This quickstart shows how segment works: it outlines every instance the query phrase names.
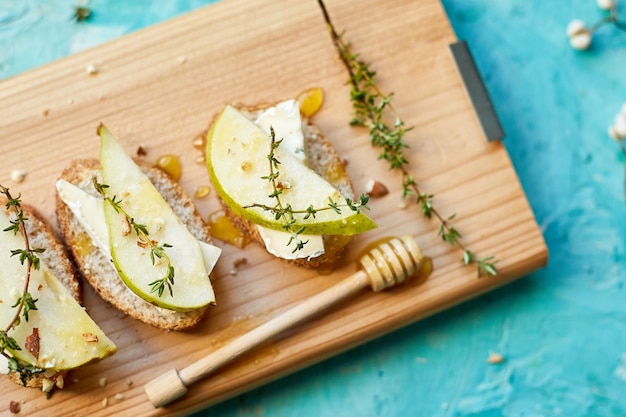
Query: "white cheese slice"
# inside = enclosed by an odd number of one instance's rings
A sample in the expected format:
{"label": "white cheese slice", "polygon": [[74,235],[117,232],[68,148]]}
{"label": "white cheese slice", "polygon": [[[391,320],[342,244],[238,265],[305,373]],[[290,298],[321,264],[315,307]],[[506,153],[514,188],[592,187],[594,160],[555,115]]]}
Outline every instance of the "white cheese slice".
{"label": "white cheese slice", "polygon": [[292,99],[280,103],[273,107],[267,109],[257,117],[255,123],[270,136],[270,126],[274,129],[276,141],[282,140],[280,147],[288,151],[297,158],[304,164],[306,160],[299,105],[297,101]]}
{"label": "white cheese slice", "polygon": [[[304,141],[298,101],[292,99],[282,102],[260,114],[255,122],[259,126],[269,135],[271,126],[274,131],[276,140],[282,140],[281,147],[289,152],[305,164],[306,160],[304,149]],[[306,235],[302,234],[297,238],[306,243],[302,249],[294,252],[294,244],[288,245],[292,234],[286,232],[257,226],[260,234],[269,253],[284,259],[294,259],[305,258],[310,259],[321,255],[325,252],[322,235]]]}
{"label": "white cheese slice", "polygon": [[[93,196],[87,193],[70,183],[64,180],[59,180],[56,185],[59,196],[74,214],[81,225],[87,232],[93,243],[101,249],[107,257],[111,257],[110,251],[108,230],[106,224],[104,209],[104,200]],[[212,271],[221,252],[220,248],[202,241],[198,241],[202,253],[205,266],[208,274]]]}

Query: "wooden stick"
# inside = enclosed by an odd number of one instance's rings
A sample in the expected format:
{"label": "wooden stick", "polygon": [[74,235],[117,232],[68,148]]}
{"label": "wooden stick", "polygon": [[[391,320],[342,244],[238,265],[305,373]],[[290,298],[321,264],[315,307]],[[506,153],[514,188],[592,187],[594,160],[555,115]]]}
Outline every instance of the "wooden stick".
{"label": "wooden stick", "polygon": [[377,246],[360,259],[361,270],[322,292],[311,297],[296,306],[225,345],[201,359],[178,371],[173,369],[145,384],[145,391],[154,407],[161,407],[183,396],[187,391],[187,387],[196,382],[237,357],[287,329],[317,314],[323,310],[369,285],[377,292],[403,281],[407,277],[413,275],[422,262],[422,254],[414,239],[409,236],[393,238]]}

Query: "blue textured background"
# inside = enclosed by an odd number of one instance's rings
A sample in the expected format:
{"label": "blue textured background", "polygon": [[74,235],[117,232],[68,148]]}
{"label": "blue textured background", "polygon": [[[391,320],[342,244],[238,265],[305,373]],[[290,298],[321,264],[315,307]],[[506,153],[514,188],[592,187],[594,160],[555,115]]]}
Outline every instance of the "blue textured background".
{"label": "blue textured background", "polygon": [[[532,0],[503,2],[492,0],[446,0],[442,1],[458,37],[468,41],[506,133],[506,145],[550,249],[549,266],[513,284],[312,367],[196,414],[200,416],[527,416],[626,416],[626,296],[624,292],[626,224],[624,193],[624,158],[618,147],[607,135],[607,129],[626,98],[626,33],[608,25],[599,30],[590,51],[582,52],[570,49],[564,32],[569,21],[578,17],[590,24],[604,16],[593,0]],[[96,0],[89,2],[95,13],[89,22],[77,25],[71,22],[73,0],[0,0],[0,80],[94,45],[208,4],[209,0],[148,1]],[[494,365],[486,362],[490,351],[504,355],[505,363]],[[626,22],[626,0],[618,7]]]}

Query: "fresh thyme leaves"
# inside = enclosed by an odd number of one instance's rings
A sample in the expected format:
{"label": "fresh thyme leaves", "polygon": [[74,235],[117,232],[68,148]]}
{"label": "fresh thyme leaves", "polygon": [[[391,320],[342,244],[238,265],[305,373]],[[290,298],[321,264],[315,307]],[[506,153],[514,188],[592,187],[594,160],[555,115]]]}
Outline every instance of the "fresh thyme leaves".
{"label": "fresh thyme leaves", "polygon": [[167,266],[167,271],[163,277],[148,284],[151,288],[150,293],[156,293],[161,298],[166,288],[171,296],[173,296],[173,291],[175,270],[168,255],[164,249],[173,247],[166,243],[160,244],[149,237],[149,233],[146,225],[135,222],[134,218],[121,207],[121,201],[116,196],[110,197],[107,194],[108,185],[99,183],[94,176],[93,183],[95,189],[104,199],[108,203],[113,207],[116,212],[122,215],[124,235],[129,235],[133,230],[138,239],[137,243],[140,247],[145,248],[150,247],[150,258],[153,265],[155,265],[158,259],[164,260]]}
{"label": "fresh thyme leaves", "polygon": [[284,204],[280,198],[281,194],[289,186],[279,180],[280,171],[279,170],[280,162],[276,157],[275,152],[279,147],[283,139],[276,140],[274,128],[270,126],[270,150],[267,156],[269,164],[269,174],[260,178],[266,180],[272,185],[272,192],[268,197],[276,200],[276,204],[272,206],[257,203],[245,206],[243,208],[260,208],[274,214],[275,220],[284,222],[281,227],[285,232],[292,234],[286,246],[294,245],[293,253],[303,249],[308,242],[301,239],[301,235],[305,232],[307,226],[298,225],[294,214],[302,215],[303,219],[315,218],[316,214],[321,211],[331,210],[338,214],[342,214],[342,209],[347,207],[350,210],[359,214],[362,208],[368,208],[367,204],[369,197],[362,194],[357,202],[350,199],[345,199],[345,204],[340,204],[329,197],[327,206],[320,208],[316,208],[310,205],[305,209],[295,209],[289,204]]}
{"label": "fresh thyme leaves", "polygon": [[18,374],[21,382],[24,386],[34,374],[43,372],[43,370],[32,365],[24,363],[13,356],[9,351],[16,351],[22,349],[13,337],[9,336],[9,332],[18,326],[22,316],[27,322],[29,319],[29,312],[37,309],[36,303],[38,299],[33,299],[28,290],[32,270],[38,270],[40,266],[40,261],[37,255],[39,253],[43,253],[46,249],[38,248],[31,248],[27,232],[25,227],[25,223],[28,219],[24,215],[21,205],[20,195],[14,198],[7,187],[0,185],[0,194],[3,194],[6,198],[5,208],[13,212],[15,216],[15,220],[10,220],[10,226],[6,227],[3,231],[8,232],[13,232],[15,236],[20,232],[24,241],[24,249],[19,249],[11,250],[11,256],[19,255],[20,262],[23,266],[26,261],[26,274],[24,286],[21,295],[12,307],[17,309],[12,319],[5,328],[0,333],[0,352],[8,361],[9,370]]}
{"label": "fresh thyme leaves", "polygon": [[[331,37],[340,59],[348,71],[351,88],[350,97],[353,108],[352,126],[368,127],[372,146],[381,149],[379,158],[387,161],[392,169],[400,171],[402,176],[402,199],[413,196],[423,216],[428,219],[435,218],[439,221],[438,235],[450,245],[459,247],[463,252],[462,262],[466,265],[476,264],[478,275],[496,275],[496,259],[492,256],[479,258],[461,242],[461,234],[452,224],[455,215],[444,217],[433,205],[433,195],[422,191],[408,167],[409,162],[404,155],[404,150],[410,146],[404,141],[404,135],[413,128],[407,127],[397,113],[392,104],[393,93],[385,94],[378,88],[375,80],[376,72],[372,70],[369,64],[359,58],[359,55],[352,51],[350,43],[344,41],[344,34],[337,33],[322,0],[318,0]],[[393,119],[393,123],[387,123],[388,119]]]}

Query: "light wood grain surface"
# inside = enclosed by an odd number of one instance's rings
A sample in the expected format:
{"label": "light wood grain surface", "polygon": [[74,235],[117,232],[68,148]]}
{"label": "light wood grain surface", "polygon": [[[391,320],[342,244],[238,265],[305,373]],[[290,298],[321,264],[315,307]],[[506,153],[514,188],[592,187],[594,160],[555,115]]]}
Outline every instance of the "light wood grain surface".
{"label": "light wood grain surface", "polygon": [[[327,101],[314,119],[348,162],[348,170],[359,194],[371,178],[386,184],[391,192],[387,197],[371,201],[371,215],[380,227],[355,239],[342,264],[330,275],[317,276],[317,272],[295,268],[273,258],[254,245],[242,250],[217,242],[225,250],[213,278],[218,304],[195,331],[176,333],[156,330],[123,316],[85,287],[85,303],[88,311],[120,348],[117,355],[72,373],[65,389],[54,394],[51,399],[3,380],[0,402],[20,401],[24,415],[68,416],[149,415],[178,415],[192,412],[316,362],[504,284],[546,264],[547,249],[503,145],[485,141],[447,46],[456,40],[438,1],[327,1],[328,12],[364,60],[375,63],[381,89],[395,92],[394,105],[407,124],[416,128],[408,134],[410,163],[421,188],[436,195],[435,204],[446,215],[457,213],[456,224],[466,244],[479,255],[495,255],[500,260],[498,277],[477,279],[475,270],[460,265],[461,253],[442,242],[436,235],[437,223],[424,221],[415,207],[400,210],[400,177],[377,159],[378,151],[371,148],[366,131],[349,127],[350,107],[346,74],[331,43],[317,2],[258,0],[254,2],[227,0],[24,74],[0,83],[0,153],[3,157],[0,182],[22,192],[23,200],[38,207],[54,223],[54,184],[59,174],[73,158],[98,156],[97,125],[104,121],[131,154],[142,144],[148,151],[145,160],[153,161],[162,154],[178,154],[183,164],[182,186],[192,195],[197,186],[209,184],[206,168],[195,161],[200,154],[192,142],[205,129],[211,117],[227,103],[258,103],[291,98],[307,87],[323,87]],[[421,285],[406,284],[377,295],[367,290],[316,318],[281,335],[212,376],[195,384],[183,399],[166,408],[155,410],[144,393],[143,384],[173,367],[182,368],[230,340],[354,272],[356,258],[367,244],[385,236],[413,234],[427,256],[433,258],[434,273]],[[218,207],[215,195],[197,201],[199,210],[206,217]],[[26,181],[13,185],[9,177],[14,169],[27,171]],[[234,261],[245,256],[247,261],[234,276],[230,273]],[[89,76],[85,68],[92,63],[101,71]]]}

